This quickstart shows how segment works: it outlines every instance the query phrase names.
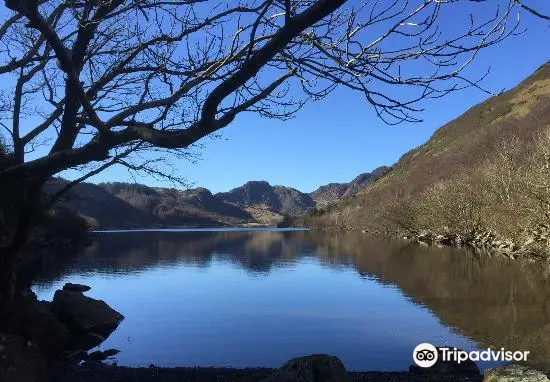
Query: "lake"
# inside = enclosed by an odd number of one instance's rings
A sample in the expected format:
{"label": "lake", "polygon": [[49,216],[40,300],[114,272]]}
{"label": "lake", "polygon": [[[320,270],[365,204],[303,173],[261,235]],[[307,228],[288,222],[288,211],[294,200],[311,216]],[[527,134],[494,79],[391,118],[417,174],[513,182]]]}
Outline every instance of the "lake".
{"label": "lake", "polygon": [[[117,348],[121,351],[116,357],[117,364],[135,366],[187,366],[278,367],[289,358],[314,353],[325,353],[338,356],[349,370],[407,370],[412,361],[412,348],[423,342],[471,350],[489,347],[531,351],[530,363],[547,366],[550,361],[550,268],[541,264],[518,262],[459,249],[424,247],[400,240],[385,240],[354,232],[320,232],[297,230],[165,230],[111,231],[94,233],[90,246],[71,256],[60,254],[43,258],[37,269],[33,289],[40,299],[51,300],[54,292],[67,282],[87,284],[93,288],[86,295],[103,300],[126,317],[119,327],[102,345],[101,349]],[[495,363],[481,362],[480,368],[493,367]]]}

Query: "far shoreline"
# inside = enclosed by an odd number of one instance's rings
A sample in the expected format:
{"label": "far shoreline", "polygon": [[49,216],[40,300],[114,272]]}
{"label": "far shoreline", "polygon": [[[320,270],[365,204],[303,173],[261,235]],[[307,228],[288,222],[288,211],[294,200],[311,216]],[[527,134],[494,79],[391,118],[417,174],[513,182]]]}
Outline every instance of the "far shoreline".
{"label": "far shoreline", "polygon": [[[225,381],[242,382],[261,382],[279,369],[273,368],[251,367],[242,368],[220,367],[157,367],[153,365],[146,367],[135,367],[112,365],[101,363],[86,364],[75,368],[61,371],[61,375],[57,376],[60,382],[69,382],[77,378],[84,382],[119,382],[123,381],[142,382],[154,382],[158,381],[167,382],[221,382]],[[406,371],[346,371],[350,382],[375,382],[428,381],[466,381],[479,382],[483,381],[482,373],[474,374],[449,374],[427,373],[413,373]]]}
{"label": "far shoreline", "polygon": [[285,227],[285,228],[261,226],[248,227],[244,226],[245,227],[187,227],[173,228],[175,227],[167,228],[140,228],[118,229],[113,229],[93,230],[89,232],[93,234],[110,233],[120,233],[143,232],[230,232],[253,231],[277,231],[281,232],[290,231],[309,231],[312,229],[306,228],[301,228]]}

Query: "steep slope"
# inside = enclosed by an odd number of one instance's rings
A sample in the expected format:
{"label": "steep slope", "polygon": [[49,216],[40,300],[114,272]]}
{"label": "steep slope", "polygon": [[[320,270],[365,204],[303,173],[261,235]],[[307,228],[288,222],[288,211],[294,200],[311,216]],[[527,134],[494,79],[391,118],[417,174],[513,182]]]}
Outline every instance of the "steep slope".
{"label": "steep slope", "polygon": [[271,186],[268,182],[262,181],[250,181],[244,185],[223,193],[219,193],[215,195],[218,199],[226,201],[251,213],[255,220],[262,224],[276,224],[283,219],[284,215],[297,216],[304,213],[315,206],[313,199],[308,195],[292,188],[281,186]]}
{"label": "steep slope", "polygon": [[[116,197],[98,185],[87,183],[82,183],[76,185],[67,191],[56,204],[55,208],[69,211],[79,216],[84,217],[92,228],[120,228],[152,225],[156,225],[158,221],[151,221],[150,217],[137,210],[132,206],[123,200]],[[48,199],[68,184],[68,181],[60,178],[54,178],[47,183],[44,188],[44,193]]]}
{"label": "steep slope", "polygon": [[350,182],[348,183],[331,183],[327,185],[321,186],[316,190],[309,194],[315,202],[317,208],[324,208],[331,204],[339,201],[344,198],[352,196],[365,186],[377,180],[389,172],[391,168],[384,166],[377,168],[369,173],[363,173],[359,175]]}
{"label": "steep slope", "polygon": [[[550,201],[550,193],[541,195],[542,189],[533,190],[534,178],[546,183],[543,165],[544,153],[550,150],[550,65],[547,63],[516,87],[475,106],[459,117],[437,130],[425,144],[403,155],[390,173],[365,187],[354,197],[329,206],[325,210],[300,220],[296,224],[322,228],[343,228],[394,231],[402,229],[418,229],[426,227],[435,230],[444,228],[466,232],[481,226],[504,235],[513,236],[526,228],[539,224],[544,217],[537,215],[541,208],[540,199]],[[539,201],[534,200],[535,192]]]}

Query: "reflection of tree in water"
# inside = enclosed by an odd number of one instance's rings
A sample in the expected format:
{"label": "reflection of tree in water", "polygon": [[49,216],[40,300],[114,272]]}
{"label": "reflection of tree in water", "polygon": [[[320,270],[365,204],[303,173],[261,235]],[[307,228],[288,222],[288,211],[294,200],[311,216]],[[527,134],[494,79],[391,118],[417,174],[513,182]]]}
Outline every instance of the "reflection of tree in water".
{"label": "reflection of tree in water", "polygon": [[214,259],[222,259],[253,273],[269,273],[271,269],[291,264],[301,257],[316,255],[324,265],[335,267],[350,266],[363,276],[397,286],[413,301],[430,309],[443,323],[483,346],[531,351],[531,361],[542,364],[550,365],[550,285],[548,270],[540,265],[486,256],[450,248],[424,248],[401,241],[390,241],[370,238],[363,234],[348,232],[283,232],[250,231],[238,232],[153,233],[147,232],[99,236],[76,260],[58,255],[42,260],[38,268],[38,283],[48,283],[65,274],[90,272],[133,273],[161,264],[167,266],[183,263],[207,268]]}

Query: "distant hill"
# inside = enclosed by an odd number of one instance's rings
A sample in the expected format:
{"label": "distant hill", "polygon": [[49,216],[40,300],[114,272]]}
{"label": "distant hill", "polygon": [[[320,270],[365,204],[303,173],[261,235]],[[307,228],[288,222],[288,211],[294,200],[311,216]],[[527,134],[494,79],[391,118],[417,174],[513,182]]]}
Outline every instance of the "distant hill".
{"label": "distant hill", "polygon": [[[150,221],[150,217],[137,210],[125,201],[113,195],[103,188],[94,184],[86,183],[82,183],[76,185],[67,191],[55,205],[55,209],[71,212],[85,218],[91,227],[137,227],[147,225]],[[68,181],[60,178],[54,178],[46,183],[44,189],[44,193],[48,199],[50,198],[68,184]],[[156,220],[152,224],[157,224]]]}
{"label": "distant hill", "polygon": [[[56,205],[57,210],[68,212],[81,216],[94,228],[121,228],[179,226],[198,226],[202,227],[221,226],[262,225],[275,226],[286,216],[300,216],[317,205],[310,195],[289,187],[271,185],[264,181],[251,181],[228,192],[213,194],[205,188],[180,190],[172,188],[157,188],[134,183],[123,183],[119,182],[98,184],[82,183],[71,188]],[[51,197],[68,184],[66,180],[58,178],[49,181],[44,190],[47,197]]]}
{"label": "distant hill", "polygon": [[308,195],[290,187],[278,186],[271,186],[268,182],[262,181],[251,181],[241,186],[224,193],[219,193],[215,195],[218,198],[241,208],[249,212],[259,224],[273,225],[279,223],[285,215],[292,216],[299,216],[315,206],[314,200]]}
{"label": "distant hill", "polygon": [[[154,188],[139,184],[121,183],[105,183],[97,185],[88,183],[83,183],[75,186],[68,191],[57,204],[55,208],[70,211],[85,218],[93,228],[124,228],[174,226],[222,226],[241,225],[254,222],[252,216],[247,212],[213,196],[209,190],[202,188],[183,190],[164,188]],[[68,182],[59,178],[47,183],[44,193],[52,195]]]}
{"label": "distant hill", "polygon": [[358,192],[363,187],[377,180],[381,177],[388,173],[392,169],[389,167],[383,166],[377,168],[369,173],[363,173],[359,175],[350,182],[348,183],[332,183],[320,187],[316,190],[309,194],[316,204],[317,209],[326,207],[330,204],[337,202],[344,198],[352,196]]}
{"label": "distant hill", "polygon": [[252,221],[252,216],[247,212],[216,197],[208,190],[204,188],[181,190],[170,188],[153,188],[138,184],[116,183],[105,183],[97,185],[112,195],[125,202],[157,224],[173,226],[188,225],[233,225],[244,224]]}
{"label": "distant hill", "polygon": [[[452,231],[465,235],[480,229],[490,230],[502,236],[520,238],[523,232],[550,224],[550,166],[545,166],[550,160],[550,64],[547,63],[513,89],[491,98],[473,107],[461,116],[443,126],[424,144],[403,155],[388,174],[362,188],[354,197],[344,199],[298,220],[295,224],[318,228],[359,229],[382,231],[420,230],[425,228],[437,232]],[[344,187],[333,187],[335,195],[341,195]]]}

